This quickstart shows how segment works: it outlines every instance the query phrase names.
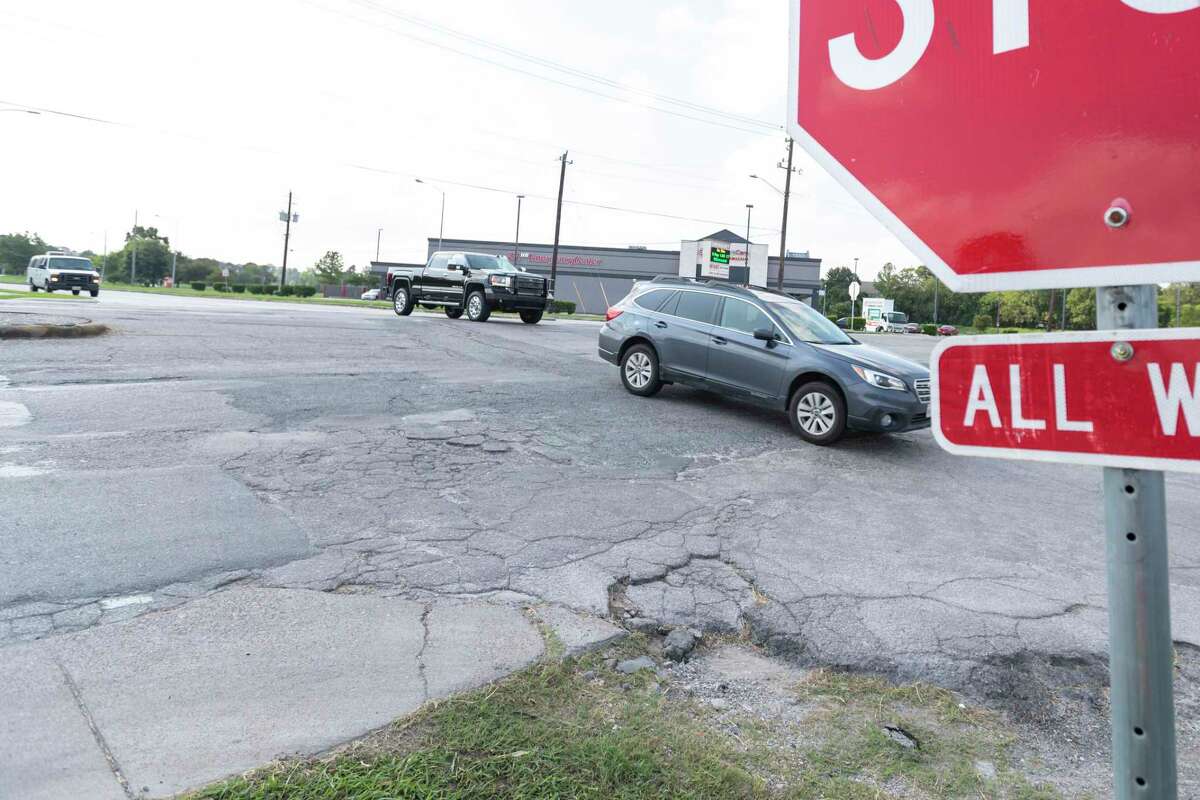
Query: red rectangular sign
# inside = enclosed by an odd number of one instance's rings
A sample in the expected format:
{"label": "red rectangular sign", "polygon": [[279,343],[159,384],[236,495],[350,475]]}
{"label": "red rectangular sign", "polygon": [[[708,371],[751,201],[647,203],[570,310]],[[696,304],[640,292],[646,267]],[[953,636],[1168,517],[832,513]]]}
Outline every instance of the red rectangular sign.
{"label": "red rectangular sign", "polygon": [[977,337],[946,341],[935,350],[932,361],[933,390],[931,411],[935,436],[944,449],[960,455],[1085,464],[1140,469],[1200,472],[1200,329],[1105,331],[1039,335]]}

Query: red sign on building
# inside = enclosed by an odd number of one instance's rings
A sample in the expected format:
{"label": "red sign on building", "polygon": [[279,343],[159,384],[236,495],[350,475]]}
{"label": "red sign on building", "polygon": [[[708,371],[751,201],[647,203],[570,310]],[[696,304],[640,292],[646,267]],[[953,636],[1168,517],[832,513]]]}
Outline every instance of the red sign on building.
{"label": "red sign on building", "polygon": [[944,448],[955,454],[1157,470],[1200,472],[1200,332],[1193,329],[1108,331],[1018,336],[991,336],[947,341],[937,348],[932,359],[933,390],[931,411],[935,436]]}
{"label": "red sign on building", "polygon": [[792,0],[789,130],[808,152],[954,290],[973,291],[1140,284],[1195,279],[1200,268],[1200,80],[1200,0]]}

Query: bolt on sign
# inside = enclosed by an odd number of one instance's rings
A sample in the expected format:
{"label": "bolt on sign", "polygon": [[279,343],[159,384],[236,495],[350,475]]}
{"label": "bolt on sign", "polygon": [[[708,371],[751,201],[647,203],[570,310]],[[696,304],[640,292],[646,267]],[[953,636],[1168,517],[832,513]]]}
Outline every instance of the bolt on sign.
{"label": "bolt on sign", "polygon": [[792,0],[788,130],[805,149],[954,291],[978,291],[1142,284],[1195,279],[1200,265],[1200,112],[1200,0]]}
{"label": "bolt on sign", "polygon": [[933,353],[932,368],[934,376],[931,410],[934,435],[945,449],[954,454],[1085,464],[1132,469],[1200,472],[1200,331],[1182,329],[1101,331],[1040,335],[977,337],[945,342]]}

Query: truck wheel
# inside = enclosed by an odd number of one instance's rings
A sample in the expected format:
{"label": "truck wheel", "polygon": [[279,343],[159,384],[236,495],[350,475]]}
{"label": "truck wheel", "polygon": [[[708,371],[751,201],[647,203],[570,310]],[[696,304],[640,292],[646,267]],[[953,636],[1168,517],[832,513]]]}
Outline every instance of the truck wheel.
{"label": "truck wheel", "polygon": [[544,312],[540,310],[528,310],[520,312],[520,318],[525,324],[536,325],[542,320]]}
{"label": "truck wheel", "polygon": [[90,296],[94,298],[98,297],[99,293],[99,289],[93,289],[91,290],[90,291]]}
{"label": "truck wheel", "polygon": [[468,319],[474,322],[485,322],[489,319],[491,311],[488,306],[484,293],[478,290],[471,293],[467,299],[466,308],[466,312]]}
{"label": "truck wheel", "polygon": [[622,358],[620,367],[622,383],[630,393],[644,397],[650,397],[658,393],[663,385],[660,378],[658,358],[654,350],[647,345],[637,344],[630,348]]}
{"label": "truck wheel", "polygon": [[789,404],[789,419],[795,432],[807,442],[820,446],[830,446],[842,438],[846,429],[847,415],[845,403],[840,394],[829,383],[814,381],[801,386],[794,393]]}
{"label": "truck wheel", "polygon": [[447,316],[451,319],[456,320],[462,317],[464,312],[462,308],[456,308],[448,307],[444,309]]}
{"label": "truck wheel", "polygon": [[80,290],[76,289],[72,291],[73,296],[79,296],[80,294]]}
{"label": "truck wheel", "polygon": [[398,286],[395,290],[393,296],[393,305],[396,314],[400,316],[409,316],[413,311],[415,304],[408,289],[402,286]]}
{"label": "truck wheel", "polygon": [[35,293],[39,291],[39,288],[31,281],[29,285],[30,292]]}

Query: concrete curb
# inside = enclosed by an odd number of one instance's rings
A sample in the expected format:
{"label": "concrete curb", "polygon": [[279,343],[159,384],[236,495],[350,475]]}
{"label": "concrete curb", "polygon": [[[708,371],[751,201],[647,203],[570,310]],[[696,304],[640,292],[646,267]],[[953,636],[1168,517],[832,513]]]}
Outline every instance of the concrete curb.
{"label": "concrete curb", "polygon": [[94,323],[72,325],[39,324],[29,325],[0,325],[0,340],[11,339],[32,339],[55,338],[63,339],[84,338],[98,336],[108,333],[110,329],[106,325]]}

